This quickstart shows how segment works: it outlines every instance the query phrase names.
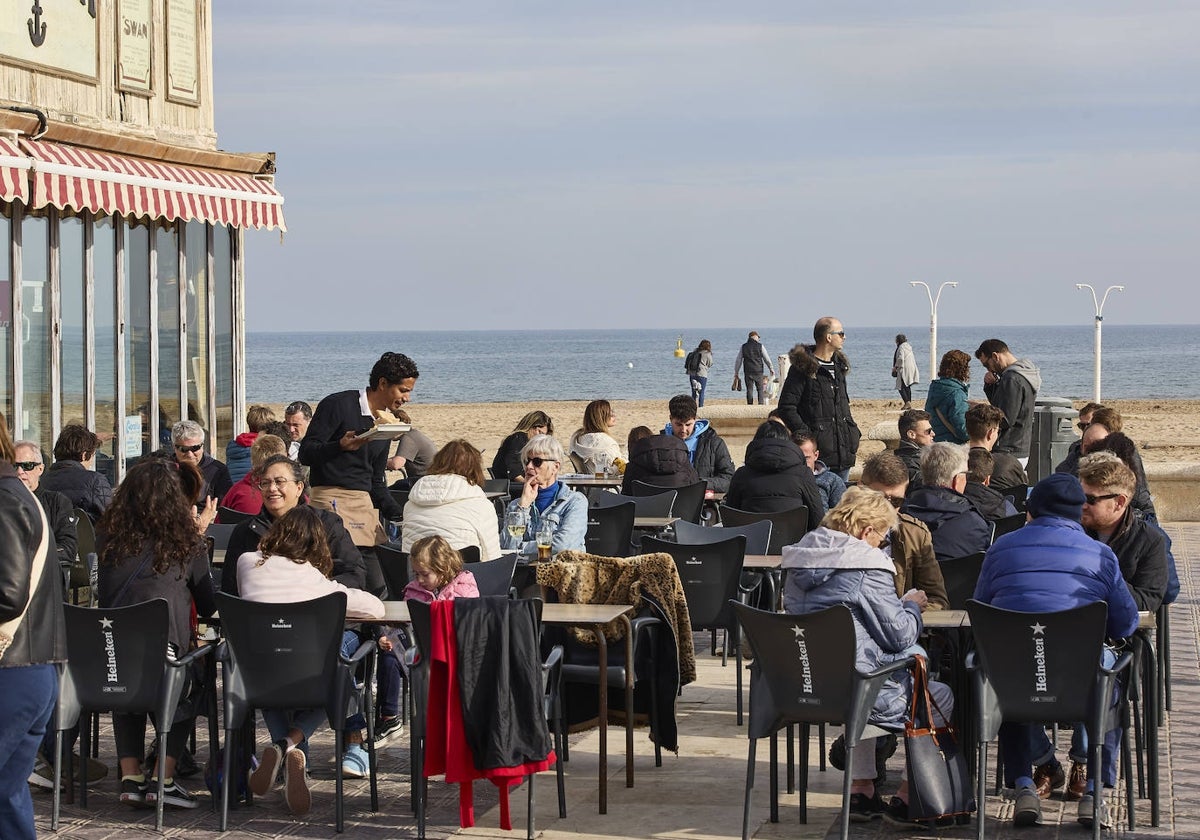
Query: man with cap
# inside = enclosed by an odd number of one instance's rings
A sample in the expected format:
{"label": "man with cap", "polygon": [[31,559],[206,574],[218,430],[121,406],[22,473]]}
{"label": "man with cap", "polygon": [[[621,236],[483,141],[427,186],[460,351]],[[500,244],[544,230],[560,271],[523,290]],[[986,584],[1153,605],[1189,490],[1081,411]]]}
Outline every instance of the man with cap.
{"label": "man with cap", "polygon": [[766,397],[769,378],[775,375],[767,349],[761,344],[758,332],[753,330],[749,332],[747,340],[740,348],[734,362],[734,375],[736,379],[744,366],[745,378],[745,391],[747,404],[754,404],[754,395],[757,390],[757,404],[762,405]]}
{"label": "man with cap", "polygon": [[[1088,500],[1077,478],[1067,474],[1054,474],[1040,481],[1031,491],[1027,505],[1028,523],[1022,528],[1001,537],[988,549],[974,594],[976,600],[1006,609],[1030,612],[1057,612],[1104,600],[1108,607],[1106,638],[1115,640],[1130,637],[1139,625],[1137,607],[1122,576],[1117,557],[1110,547],[1089,537],[1081,524],[1082,507]],[[1005,783],[1017,792],[1012,821],[1016,827],[1041,823],[1040,800],[1067,781],[1043,726],[1003,723],[999,734],[1000,746],[1005,758]],[[1087,746],[1080,737],[1071,744],[1071,781],[1064,799],[1079,799],[1078,822],[1090,827],[1097,818],[1105,828],[1112,825],[1102,797],[1096,802],[1093,780],[1086,778]],[[1102,762],[1102,782],[1107,789],[1115,786],[1120,729],[1106,733]],[[1112,666],[1116,653],[1105,647],[1104,664]]]}

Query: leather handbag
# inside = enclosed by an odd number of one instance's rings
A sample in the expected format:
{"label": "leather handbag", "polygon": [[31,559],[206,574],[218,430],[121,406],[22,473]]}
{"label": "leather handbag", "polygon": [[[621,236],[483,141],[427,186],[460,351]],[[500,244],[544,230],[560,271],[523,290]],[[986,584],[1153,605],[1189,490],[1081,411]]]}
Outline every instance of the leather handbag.
{"label": "leather handbag", "polygon": [[909,719],[905,725],[905,748],[909,790],[909,817],[914,820],[948,822],[965,822],[976,809],[972,782],[954,729],[949,724],[937,726],[933,714],[935,709],[941,719],[946,720],[930,694],[927,666],[924,657],[917,657],[913,672],[913,686]]}

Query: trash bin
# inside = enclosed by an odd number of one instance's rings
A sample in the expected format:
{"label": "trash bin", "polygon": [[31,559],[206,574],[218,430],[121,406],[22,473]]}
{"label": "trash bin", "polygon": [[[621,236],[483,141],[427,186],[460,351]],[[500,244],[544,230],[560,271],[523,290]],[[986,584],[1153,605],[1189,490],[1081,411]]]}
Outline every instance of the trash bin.
{"label": "trash bin", "polygon": [[1036,400],[1032,426],[1032,435],[1030,455],[1027,467],[1028,482],[1030,487],[1053,473],[1055,466],[1064,460],[1070,446],[1077,438],[1074,427],[1077,414],[1070,399],[1038,396]]}

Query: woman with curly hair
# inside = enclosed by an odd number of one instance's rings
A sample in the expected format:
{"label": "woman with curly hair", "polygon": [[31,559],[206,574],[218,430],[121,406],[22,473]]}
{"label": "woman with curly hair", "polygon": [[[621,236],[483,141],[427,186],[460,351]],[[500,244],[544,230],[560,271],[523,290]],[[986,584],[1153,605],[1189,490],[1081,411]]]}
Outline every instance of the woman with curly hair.
{"label": "woman with curly hair", "polygon": [[967,399],[971,357],[963,351],[955,349],[944,354],[940,363],[937,379],[930,383],[924,410],[929,413],[935,442],[967,443],[969,438],[965,427],[965,416],[968,406]]}
{"label": "woman with curly hair", "polygon": [[[163,597],[169,605],[168,645],[176,656],[183,656],[192,646],[190,615],[193,602],[200,617],[212,616],[215,606],[207,552],[194,506],[204,482],[194,465],[151,456],[132,467],[97,524],[99,606],[122,607]],[[140,769],[145,748],[146,714],[113,714],[113,726],[120,766],[120,801],[133,807],[156,804],[157,780],[147,780]],[[166,737],[164,804],[184,808],[196,808],[199,802],[174,779],[174,770],[191,728],[191,713],[182,706]]]}

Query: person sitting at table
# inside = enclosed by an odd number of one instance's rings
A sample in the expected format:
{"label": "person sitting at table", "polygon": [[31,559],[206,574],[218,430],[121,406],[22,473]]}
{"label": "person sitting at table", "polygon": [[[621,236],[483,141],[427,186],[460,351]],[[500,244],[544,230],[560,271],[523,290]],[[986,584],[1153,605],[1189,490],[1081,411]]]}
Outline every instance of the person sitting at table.
{"label": "person sitting at table", "polygon": [[921,472],[924,486],[907,492],[903,510],[926,524],[932,536],[934,552],[939,562],[945,562],[983,551],[987,548],[991,540],[991,527],[962,493],[967,482],[968,458],[968,447],[947,443],[935,443],[923,448],[921,455]]}
{"label": "person sitting at table", "polygon": [[262,467],[269,458],[278,455],[286,455],[288,451],[287,444],[280,437],[271,434],[259,433],[250,446],[251,468],[241,479],[235,482],[222,501],[222,507],[235,511],[257,515],[262,509],[262,493],[258,488]]}
{"label": "person sitting at table", "polygon": [[[191,623],[192,606],[200,617],[212,616],[215,606],[206,545],[197,527],[195,503],[205,483],[193,463],[149,456],[131,467],[96,527],[98,562],[98,603],[101,608],[123,607],[158,598],[166,599],[169,609],[168,644],[174,656],[183,657],[193,646]],[[120,801],[133,807],[157,803],[157,781],[145,779],[141,767],[145,749],[146,714],[114,713],[112,718],[120,769]],[[182,702],[166,736],[164,804],[182,808],[197,808],[199,801],[174,778],[176,765],[192,729],[193,716],[189,702]]]}
{"label": "person sitting at table", "polygon": [[404,511],[401,549],[410,552],[417,541],[429,536],[438,535],[445,537],[455,550],[478,545],[482,560],[493,560],[501,555],[498,521],[494,504],[486,497],[482,488],[484,481],[481,452],[465,439],[456,439],[448,443],[436,453],[425,475],[412,485]]}
{"label": "person sitting at table", "polygon": [[699,477],[707,482],[707,489],[716,492],[726,492],[735,469],[726,444],[706,419],[697,419],[698,409],[695,399],[688,395],[677,395],[669,400],[669,420],[664,429],[664,434],[673,436],[684,442],[690,461]]}
{"label": "person sitting at table", "polygon": [[621,456],[620,444],[612,437],[611,431],[616,426],[616,416],[608,400],[596,400],[589,403],[585,409],[582,427],[574,432],[570,439],[568,448],[570,453],[582,460],[585,470],[592,473],[599,471],[599,462],[597,457],[607,465],[613,465]]}
{"label": "person sitting at table", "polygon": [[[1094,506],[1076,477],[1060,472],[1039,481],[1030,492],[1027,504],[1028,524],[1001,537],[987,550],[973,598],[1000,608],[1028,612],[1056,612],[1103,601],[1108,605],[1106,639],[1117,640],[1129,638],[1138,627],[1137,606],[1122,575],[1118,558],[1110,547],[1088,536],[1081,523],[1084,505]],[[999,731],[1006,785],[1016,791],[1013,816],[1015,827],[1041,823],[1041,800],[1068,781],[1041,724],[1002,723]],[[1090,828],[1097,818],[1103,827],[1112,827],[1106,807],[1094,799],[1094,780],[1087,778],[1087,750],[1083,739],[1072,741],[1070,778],[1064,800],[1079,800],[1077,820]],[[1107,789],[1115,786],[1117,750],[1122,732],[1119,727],[1106,734],[1102,755],[1102,782]],[[1114,649],[1105,646],[1102,663],[1109,667],[1117,660]]]}
{"label": "person sitting at table", "polygon": [[236,484],[253,469],[251,447],[266,424],[276,420],[273,410],[265,405],[251,405],[247,411],[246,419],[247,431],[237,435],[226,444],[226,465],[232,482]]}
{"label": "person sitting at table", "polygon": [[[1100,451],[1110,451],[1127,463],[1134,472],[1137,479],[1137,485],[1131,505],[1142,513],[1144,518],[1157,524],[1157,515],[1145,475],[1145,470],[1141,457],[1133,440],[1120,431],[1121,423],[1119,413],[1114,409],[1104,407],[1094,412],[1092,421],[1083,434],[1081,441],[1081,454],[1087,454]],[[1077,462],[1071,474],[1078,474]]]}
{"label": "person sitting at table", "polygon": [[963,494],[987,521],[992,522],[1018,513],[1011,500],[990,486],[995,463],[992,453],[982,448],[969,450],[968,460],[967,482]]}
{"label": "person sitting at table", "polygon": [[63,568],[68,568],[75,562],[77,555],[77,534],[72,503],[63,493],[44,488],[42,481],[45,468],[40,447],[34,441],[18,440],[13,445],[15,456],[14,464],[17,476],[35,496],[43,508],[55,539],[57,558]]}
{"label": "person sitting at table", "polygon": [[[235,562],[240,596],[249,601],[272,603],[290,603],[311,600],[336,592],[344,593],[347,600],[347,617],[379,619],[384,615],[384,604],[375,596],[360,589],[347,587],[330,578],[333,566],[323,520],[316,509],[303,505],[294,508],[275,521],[260,541],[258,550],[240,555]],[[299,748],[326,719],[326,709],[270,710],[262,713],[272,741],[263,751],[258,767],[249,776],[249,788],[256,796],[263,796],[273,788],[282,765],[287,806],[294,815],[305,815],[311,806],[311,797],[307,782],[305,753]]]}
{"label": "person sitting at table", "polygon": [[723,502],[729,507],[752,512],[778,512],[802,503],[808,510],[806,532],[818,528],[825,512],[825,506],[818,486],[801,450],[793,441],[789,430],[782,424],[768,420],[760,424],[753,439],[747,447],[745,465],[734,472]]}
{"label": "person sitting at table", "polygon": [[[785,569],[784,612],[800,616],[838,605],[848,606],[853,616],[856,635],[856,669],[864,674],[914,653],[925,654],[916,644],[923,627],[921,612],[927,601],[925,593],[914,590],[896,596],[893,562],[879,547],[898,522],[896,510],[882,493],[861,487],[850,487],[816,530],[808,533],[798,543],[784,547],[781,567]],[[874,739],[866,739],[857,746],[852,756],[850,819],[863,823],[885,815],[889,821],[909,825],[907,781],[903,779],[895,797],[885,806],[874,785],[877,776]],[[902,730],[911,698],[911,678],[906,671],[888,680],[879,692],[868,722],[885,729]],[[953,694],[947,685],[931,680],[928,686],[939,711],[947,717],[953,712]]]}
{"label": "person sitting at table", "polygon": [[549,435],[539,435],[532,438],[521,450],[521,458],[525,464],[525,482],[520,496],[509,503],[505,513],[520,510],[528,516],[526,531],[520,538],[514,537],[505,529],[500,535],[502,549],[515,550],[528,559],[537,559],[536,537],[541,523],[547,520],[553,524],[552,556],[569,549],[584,550],[588,516],[588,499],[558,479],[561,466],[567,455],[560,443]]}
{"label": "person sitting at table", "polygon": [[522,450],[531,438],[540,435],[553,435],[553,423],[551,417],[543,411],[537,410],[526,413],[520,420],[512,432],[502,441],[493,461],[491,469],[494,478],[507,478],[511,481],[523,483],[525,479],[524,465],[522,461]]}
{"label": "person sitting at table", "polygon": [[42,487],[62,493],[69,499],[74,507],[83,510],[93,522],[97,521],[112,500],[113,488],[104,475],[91,469],[101,440],[98,436],[82,425],[68,425],[63,427],[55,444],[53,454],[54,462],[44,474],[41,481]]}
{"label": "person sitting at table", "polygon": [[639,426],[630,431],[628,446],[629,459],[623,476],[621,494],[632,495],[633,481],[640,481],[661,487],[681,487],[696,483],[701,480],[690,460],[686,445],[679,438],[664,434],[656,434],[646,426]]}

